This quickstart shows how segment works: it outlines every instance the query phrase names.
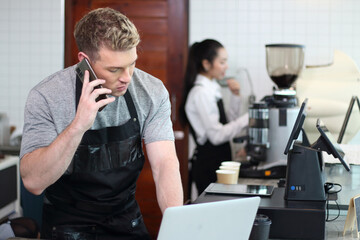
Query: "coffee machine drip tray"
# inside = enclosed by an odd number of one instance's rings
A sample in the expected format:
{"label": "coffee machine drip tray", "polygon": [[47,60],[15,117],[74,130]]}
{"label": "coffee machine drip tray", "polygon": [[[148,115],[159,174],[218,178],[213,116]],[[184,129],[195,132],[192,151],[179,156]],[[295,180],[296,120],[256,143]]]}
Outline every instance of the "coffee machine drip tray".
{"label": "coffee machine drip tray", "polygon": [[287,166],[282,165],[276,166],[271,167],[266,169],[258,169],[257,166],[252,165],[248,163],[242,163],[240,170],[239,177],[244,178],[255,178],[272,179],[276,179],[285,178],[286,176],[286,172]]}

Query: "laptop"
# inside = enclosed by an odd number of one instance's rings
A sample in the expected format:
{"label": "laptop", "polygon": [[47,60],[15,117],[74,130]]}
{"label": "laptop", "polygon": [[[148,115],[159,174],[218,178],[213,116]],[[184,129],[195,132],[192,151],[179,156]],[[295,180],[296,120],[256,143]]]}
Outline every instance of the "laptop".
{"label": "laptop", "polygon": [[216,202],[204,203],[188,205],[167,208],[164,213],[157,240],[193,240],[205,239],[208,240],[231,239],[248,240],[260,202],[260,197],[249,197],[240,199],[220,201]]}

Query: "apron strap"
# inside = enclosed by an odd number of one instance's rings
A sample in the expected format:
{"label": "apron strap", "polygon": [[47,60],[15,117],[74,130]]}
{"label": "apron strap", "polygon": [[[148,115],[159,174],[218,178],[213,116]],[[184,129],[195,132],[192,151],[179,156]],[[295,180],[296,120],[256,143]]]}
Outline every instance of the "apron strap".
{"label": "apron strap", "polygon": [[76,92],[75,97],[75,107],[76,111],[77,109],[81,95],[82,91],[82,86],[83,86],[82,82],[79,77],[80,76],[76,75],[76,87],[75,94]]}
{"label": "apron strap", "polygon": [[225,112],[224,105],[222,99],[219,99],[217,103],[220,115],[220,117],[219,121],[223,124],[229,123],[228,122]]}
{"label": "apron strap", "polygon": [[[223,124],[229,123],[226,116],[222,99],[219,99],[217,103],[217,104],[219,111],[219,122]],[[196,133],[191,124],[189,122],[189,126],[190,132],[193,136],[193,138],[196,144],[196,146],[200,146],[199,145],[197,141]]]}
{"label": "apron strap", "polygon": [[132,119],[136,119],[138,118],[136,109],[130,93],[129,88],[124,95],[124,97],[126,101],[129,112]]}

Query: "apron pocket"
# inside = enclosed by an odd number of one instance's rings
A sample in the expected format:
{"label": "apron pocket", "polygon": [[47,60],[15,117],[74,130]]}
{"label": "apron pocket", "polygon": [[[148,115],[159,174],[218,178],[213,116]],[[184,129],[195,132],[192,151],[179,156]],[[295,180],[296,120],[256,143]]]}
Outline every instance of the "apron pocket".
{"label": "apron pocket", "polygon": [[140,216],[136,218],[131,221],[131,226],[132,228],[136,228],[138,225],[143,223],[143,218],[141,214]]}
{"label": "apron pocket", "polygon": [[[121,141],[95,145],[80,145],[77,150],[74,156],[73,161],[73,172],[76,173],[90,172],[91,173],[96,172],[100,172],[109,170],[114,169],[118,169],[126,166],[130,163],[134,162],[138,159],[143,156],[141,142],[137,137],[131,138]],[[70,173],[71,168],[67,173]]]}
{"label": "apron pocket", "polygon": [[103,227],[107,228],[111,231],[120,233],[123,231],[130,233],[141,230],[143,227],[147,232],[143,219],[143,217],[139,209],[137,204],[133,204],[129,209],[123,212],[104,219],[103,226]]}

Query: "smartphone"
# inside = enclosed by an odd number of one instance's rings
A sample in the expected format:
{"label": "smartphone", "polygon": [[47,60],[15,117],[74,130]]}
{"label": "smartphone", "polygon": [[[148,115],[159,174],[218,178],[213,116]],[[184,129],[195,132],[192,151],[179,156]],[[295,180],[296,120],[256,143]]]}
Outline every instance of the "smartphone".
{"label": "smartphone", "polygon": [[[85,58],[79,63],[78,64],[76,70],[76,72],[81,81],[83,82],[85,73],[85,70],[88,70],[89,74],[89,82],[94,81],[92,80],[98,79],[87,58]],[[97,101],[108,98],[107,97],[106,94],[101,94],[103,95],[98,95],[100,96],[96,98],[96,102]],[[103,86],[99,85],[95,87],[95,89],[102,88],[102,87]],[[97,110],[100,112],[106,105]]]}

